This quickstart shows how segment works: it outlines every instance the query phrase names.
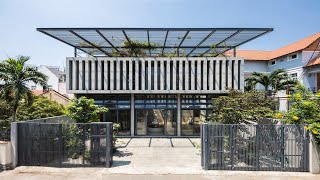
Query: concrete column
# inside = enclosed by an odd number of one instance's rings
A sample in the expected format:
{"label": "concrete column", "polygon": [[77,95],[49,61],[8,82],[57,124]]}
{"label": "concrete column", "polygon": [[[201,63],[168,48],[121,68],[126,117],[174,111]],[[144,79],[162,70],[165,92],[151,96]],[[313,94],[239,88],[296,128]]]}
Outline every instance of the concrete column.
{"label": "concrete column", "polygon": [[77,74],[76,73],[76,67],[77,69],[76,64],[76,60],[72,60],[72,90],[76,90],[77,82],[76,80],[78,79],[76,77],[79,75]]}
{"label": "concrete column", "polygon": [[96,84],[95,81],[96,83],[95,76],[96,70],[95,65],[95,61],[97,60],[93,60],[92,62],[91,60],[91,87],[92,89],[90,90],[96,90]]}
{"label": "concrete column", "polygon": [[166,80],[166,84],[168,85],[166,85],[167,89],[165,90],[170,90],[170,79],[173,77],[170,77],[170,61],[168,60],[166,60],[167,67],[166,72],[166,78],[167,76]]}
{"label": "concrete column", "polygon": [[185,90],[189,90],[189,62],[187,59],[185,62]]}
{"label": "concrete column", "polygon": [[223,90],[225,90],[226,82],[226,60],[223,60],[222,63],[221,73],[220,73],[222,78],[220,79],[222,79],[221,82],[222,80],[221,85],[222,83],[221,88]]}
{"label": "concrete column", "polygon": [[71,83],[70,78],[70,72],[71,74],[70,70],[69,63],[70,62],[67,58],[66,63],[66,83],[67,81],[66,85],[66,89],[69,90],[70,90],[70,81]]}
{"label": "concrete column", "polygon": [[131,136],[134,136],[134,132],[135,128],[134,129],[135,125],[134,106],[134,94],[131,94],[130,109],[130,113],[131,125],[130,123]]}
{"label": "concrete column", "polygon": [[203,63],[203,90],[207,90],[207,85],[208,85],[207,81],[207,77],[208,73],[207,71],[208,67],[207,62],[209,62],[205,59]]}
{"label": "concrete column", "polygon": [[129,77],[127,77],[129,82],[129,86],[128,89],[131,90],[133,89],[132,84],[133,84],[132,81],[133,77],[131,76],[133,75],[132,70],[132,64],[135,62],[131,60],[129,60]]}
{"label": "concrete column", "polygon": [[181,100],[181,95],[179,94],[177,94],[177,123],[176,121],[177,125],[177,136],[181,136],[181,103],[180,98]]}
{"label": "concrete column", "polygon": [[135,90],[139,90],[139,82],[140,84],[139,79],[140,76],[139,71],[139,61],[137,58],[135,61],[135,73],[134,71],[135,77]]}
{"label": "concrete column", "polygon": [[179,90],[183,90],[183,78],[185,75],[183,73],[183,60],[180,60],[178,61],[179,65]]}
{"label": "concrete column", "polygon": [[164,68],[164,60],[161,60],[160,63],[160,90],[164,90],[164,82],[165,84],[164,80],[164,75],[165,77],[164,73],[165,75]]}
{"label": "concrete column", "polygon": [[197,84],[195,85],[199,86],[197,88],[198,91],[201,90],[201,72],[202,74],[201,69],[201,60],[198,60],[196,61],[197,65]]}
{"label": "concrete column", "polygon": [[120,90],[120,60],[117,59],[115,63],[116,63],[116,79],[115,77],[116,85],[116,90]]}
{"label": "concrete column", "polygon": [[222,75],[220,69],[220,60],[216,60],[215,71],[215,78],[214,82],[215,86],[215,90],[219,90],[219,86],[221,82],[220,83],[220,78]]}
{"label": "concrete column", "polygon": [[141,61],[142,65],[141,70],[141,76],[140,74],[141,78],[141,84],[142,90],[145,90],[145,77],[146,79],[145,74],[145,61],[142,57]]}
{"label": "concrete column", "polygon": [[127,77],[126,64],[126,60],[123,60],[122,62],[123,66],[122,71],[123,75],[122,73],[123,79],[123,84],[122,82],[123,86],[123,90],[126,90],[127,79],[126,75]]}
{"label": "concrete column", "polygon": [[233,74],[234,80],[233,84],[234,82],[234,89],[239,89],[238,84],[239,80],[238,79],[238,72],[239,74],[238,69],[238,60],[235,60],[234,65],[234,73]]}
{"label": "concrete column", "polygon": [[148,62],[148,78],[147,76],[148,82],[148,90],[151,90],[151,72],[152,74],[151,69],[152,71],[151,64],[151,60],[150,59],[146,62]]}
{"label": "concrete column", "polygon": [[102,86],[101,88],[102,82],[102,73],[101,75],[102,68],[102,64],[101,60],[96,61],[98,62],[98,67],[97,71],[98,75],[97,78],[98,76],[97,84],[98,82],[98,90],[101,90]]}
{"label": "concrete column", "polygon": [[190,68],[191,74],[191,90],[195,90],[195,60],[192,60],[191,63],[191,70]]}
{"label": "concrete column", "polygon": [[177,60],[176,62],[174,59],[173,64],[172,70],[173,70],[172,74],[173,88],[171,89],[176,90],[177,88]]}
{"label": "concrete column", "polygon": [[[217,61],[213,60],[211,60],[208,62],[210,66],[209,69],[209,79],[207,80],[209,84],[209,90],[213,90],[215,87],[215,82],[216,84],[214,77],[215,70],[214,63]],[[215,77],[217,76],[217,72],[215,76]]]}
{"label": "concrete column", "polygon": [[81,85],[83,85],[82,81],[83,77],[83,68],[82,70],[83,64],[82,66],[83,62],[82,60],[79,60],[79,90],[83,90],[84,87]]}
{"label": "concrete column", "polygon": [[110,72],[110,81],[109,79],[110,85],[110,90],[114,90],[115,89],[114,84],[114,78],[115,80],[114,73],[114,60],[111,60],[110,63],[110,68],[109,66]]}
{"label": "concrete column", "polygon": [[232,80],[233,74],[232,70],[233,60],[229,60],[231,59],[227,60],[228,62],[228,88],[232,88],[232,85],[233,81]]}
{"label": "concrete column", "polygon": [[154,63],[154,90],[158,90],[158,62],[155,58]]}
{"label": "concrete column", "polygon": [[244,91],[244,60],[240,60],[239,62],[241,63],[240,66],[240,72],[238,72],[240,75],[240,90]]}
{"label": "concrete column", "polygon": [[90,77],[89,70],[89,61],[87,60],[84,61],[85,65],[85,90],[88,91],[89,89],[89,83],[92,83],[90,82],[89,81],[89,75]]}
{"label": "concrete column", "polygon": [[18,160],[18,123],[16,122],[12,122],[14,123],[11,123],[10,135],[11,141],[11,148],[12,146],[11,153],[11,162],[12,164],[11,165],[13,170],[16,166],[17,168]]}
{"label": "concrete column", "polygon": [[103,71],[104,75],[104,79],[103,77],[104,81],[103,84],[104,82],[104,90],[107,90],[108,88],[108,83],[109,81],[108,76],[109,68],[108,70],[108,65],[107,61],[104,61],[104,73]]}

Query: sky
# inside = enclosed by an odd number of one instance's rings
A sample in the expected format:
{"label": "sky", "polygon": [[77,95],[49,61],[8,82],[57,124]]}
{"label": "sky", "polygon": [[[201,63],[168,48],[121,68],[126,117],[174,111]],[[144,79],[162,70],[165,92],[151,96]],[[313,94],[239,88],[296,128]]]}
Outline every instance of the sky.
{"label": "sky", "polygon": [[25,55],[31,57],[29,64],[44,65],[65,66],[65,61],[66,57],[72,57],[74,52],[73,48],[65,44],[36,31],[36,28],[55,27],[151,27],[192,27],[199,28],[203,27],[212,28],[274,28],[274,31],[266,35],[248,43],[239,48],[244,49],[273,50],[311,35],[320,32],[319,14],[320,0],[0,0],[0,59],[1,61],[10,57],[15,57],[19,55]]}

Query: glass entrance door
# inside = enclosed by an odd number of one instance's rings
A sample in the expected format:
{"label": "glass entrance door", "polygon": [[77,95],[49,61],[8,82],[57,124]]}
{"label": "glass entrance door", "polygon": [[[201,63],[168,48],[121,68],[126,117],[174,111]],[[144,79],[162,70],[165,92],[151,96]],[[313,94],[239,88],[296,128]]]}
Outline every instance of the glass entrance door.
{"label": "glass entrance door", "polygon": [[167,136],[176,135],[176,119],[177,115],[176,110],[156,109],[149,109],[145,110],[136,110],[136,135],[160,136]]}

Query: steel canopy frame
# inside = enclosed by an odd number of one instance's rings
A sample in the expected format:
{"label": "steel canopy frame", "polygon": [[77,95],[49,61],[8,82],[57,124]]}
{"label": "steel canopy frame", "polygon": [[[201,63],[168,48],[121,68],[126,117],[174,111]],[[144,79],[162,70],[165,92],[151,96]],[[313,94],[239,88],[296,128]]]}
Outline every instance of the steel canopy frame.
{"label": "steel canopy frame", "polygon": [[[106,56],[112,57],[117,55],[113,53],[113,50],[120,52],[122,50],[130,48],[134,52],[135,56],[142,56],[136,53],[139,47],[132,47],[132,40],[144,42],[148,43],[148,53],[143,55],[144,56],[167,56],[165,49],[169,49],[168,53],[176,51],[175,55],[179,57],[189,57],[212,56],[212,52],[218,55],[257,38],[270,32],[273,31],[273,28],[37,28],[38,31],[84,52],[93,56],[101,56],[101,53]],[[170,39],[167,35],[171,32],[182,35],[175,37],[170,35]],[[124,45],[124,41],[128,41],[129,47]],[[185,53],[180,53],[180,49],[182,49]],[[142,37],[141,33],[146,35]],[[126,56],[125,54],[121,56]]]}

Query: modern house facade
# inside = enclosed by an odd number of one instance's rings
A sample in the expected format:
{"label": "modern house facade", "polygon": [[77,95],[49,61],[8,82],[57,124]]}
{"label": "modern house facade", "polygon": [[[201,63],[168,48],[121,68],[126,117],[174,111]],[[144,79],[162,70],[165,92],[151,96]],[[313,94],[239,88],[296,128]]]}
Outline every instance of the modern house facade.
{"label": "modern house facade", "polygon": [[[74,57],[68,57],[66,63],[67,92],[73,94],[77,97],[85,96],[94,99],[96,104],[107,107],[109,111],[101,116],[101,121],[109,121],[121,124],[118,135],[131,136],[200,136],[200,124],[206,119],[211,108],[211,98],[227,94],[227,89],[231,88],[244,91],[244,59],[236,56],[236,48],[273,30],[269,28],[143,28],[38,28],[38,31],[76,48]],[[226,51],[234,50],[232,57],[223,56]],[[89,55],[85,57],[79,57],[77,51],[82,51]]]}

